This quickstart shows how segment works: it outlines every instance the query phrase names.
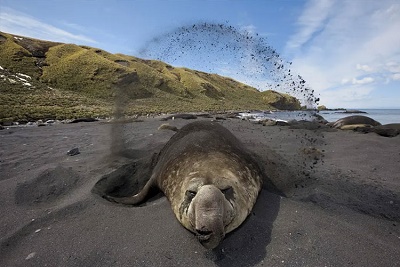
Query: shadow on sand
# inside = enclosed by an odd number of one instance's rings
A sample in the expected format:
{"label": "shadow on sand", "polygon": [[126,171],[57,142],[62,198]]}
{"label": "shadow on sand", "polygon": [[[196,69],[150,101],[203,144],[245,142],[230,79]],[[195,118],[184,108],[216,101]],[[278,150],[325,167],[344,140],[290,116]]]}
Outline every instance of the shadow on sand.
{"label": "shadow on sand", "polygon": [[237,229],[226,236],[224,241],[216,249],[204,253],[206,257],[214,261],[217,266],[253,266],[266,258],[266,248],[270,242],[274,222],[279,212],[281,196],[267,191],[263,189],[260,194],[252,212],[243,224]]}

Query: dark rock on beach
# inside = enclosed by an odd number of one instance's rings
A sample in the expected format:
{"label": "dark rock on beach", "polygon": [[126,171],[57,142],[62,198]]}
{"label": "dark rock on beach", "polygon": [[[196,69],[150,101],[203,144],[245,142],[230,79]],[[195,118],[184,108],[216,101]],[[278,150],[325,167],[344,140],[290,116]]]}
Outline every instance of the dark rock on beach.
{"label": "dark rock on beach", "polygon": [[309,122],[311,121],[300,120],[302,121],[291,121],[289,129],[298,129],[313,130],[332,131],[332,129],[328,126],[315,121]]}
{"label": "dark rock on beach", "polygon": [[13,124],[13,122],[9,121],[5,121],[0,124],[3,126],[12,126]]}
{"label": "dark rock on beach", "polygon": [[80,154],[79,148],[74,148],[70,150],[66,153],[68,154],[66,155],[73,156]]}
{"label": "dark rock on beach", "polygon": [[197,119],[197,116],[193,114],[188,114],[182,113],[184,114],[178,114],[170,115],[166,117],[159,119],[162,121],[166,121],[172,119],[172,120],[175,119],[179,119],[177,118],[187,120]]}
{"label": "dark rock on beach", "polygon": [[314,120],[312,121],[316,121],[314,122],[325,124],[329,122],[322,116],[316,113],[312,116],[314,116]]}
{"label": "dark rock on beach", "polygon": [[288,126],[289,124],[285,121],[277,120],[276,123],[277,126]]}
{"label": "dark rock on beach", "polygon": [[355,114],[367,114],[367,112],[358,110],[346,110],[342,111],[334,112],[336,113],[340,113]]}
{"label": "dark rock on beach", "polygon": [[74,123],[85,122],[95,122],[99,120],[95,118],[91,118],[89,117],[87,118],[80,118],[72,120],[70,123]]}

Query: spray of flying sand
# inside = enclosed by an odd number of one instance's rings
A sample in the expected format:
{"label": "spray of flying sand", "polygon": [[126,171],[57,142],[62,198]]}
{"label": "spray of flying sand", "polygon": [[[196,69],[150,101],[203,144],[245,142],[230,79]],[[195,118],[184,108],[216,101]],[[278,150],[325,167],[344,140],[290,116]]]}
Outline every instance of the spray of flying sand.
{"label": "spray of flying sand", "polygon": [[309,108],[315,107],[319,100],[314,94],[314,91],[307,87],[304,79],[299,74],[293,74],[290,68],[291,63],[286,61],[268,44],[267,39],[249,31],[243,30],[224,24],[198,23],[177,28],[172,31],[156,37],[149,41],[140,52],[140,57],[159,60],[172,64],[232,77],[262,91],[270,89],[289,94],[298,98]]}
{"label": "spray of flying sand", "polygon": [[[290,68],[291,63],[286,61],[268,44],[267,39],[249,31],[239,29],[229,25],[209,23],[198,23],[180,27],[161,35],[155,37],[146,43],[138,56],[143,58],[160,60],[176,66],[181,66],[231,77],[256,88],[261,91],[272,89],[279,92],[287,93],[298,98],[301,102],[309,108],[315,108],[319,100],[315,95],[313,90],[307,87],[306,81],[299,75],[292,72]],[[122,118],[128,97],[126,90],[137,82],[138,77],[134,76],[123,77],[116,86],[117,91],[115,117]],[[124,149],[125,143],[123,124],[116,124],[112,131],[113,149],[115,153]],[[302,139],[311,145],[317,138],[309,135]]]}

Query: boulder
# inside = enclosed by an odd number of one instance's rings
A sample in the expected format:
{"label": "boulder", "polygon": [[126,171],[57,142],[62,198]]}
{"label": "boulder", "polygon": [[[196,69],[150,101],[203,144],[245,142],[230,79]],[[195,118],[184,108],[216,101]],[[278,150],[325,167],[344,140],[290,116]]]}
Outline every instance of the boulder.
{"label": "boulder", "polygon": [[95,118],[86,117],[88,118],[80,118],[72,120],[70,123],[74,123],[85,122],[94,122],[99,120]]}

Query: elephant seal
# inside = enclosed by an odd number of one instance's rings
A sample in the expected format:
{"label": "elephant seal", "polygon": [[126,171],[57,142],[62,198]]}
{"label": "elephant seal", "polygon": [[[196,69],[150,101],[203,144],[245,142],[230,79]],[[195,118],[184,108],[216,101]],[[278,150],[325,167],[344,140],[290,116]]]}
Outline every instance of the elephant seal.
{"label": "elephant seal", "polygon": [[400,133],[400,123],[394,123],[390,124],[387,124],[379,126],[373,127],[364,127],[353,129],[356,131],[364,133],[369,133],[373,132],[381,136],[388,137],[394,137],[399,135]]}
{"label": "elephant seal", "polygon": [[358,124],[362,124],[366,125],[367,124],[373,126],[377,126],[381,125],[380,123],[366,116],[358,115],[352,115],[354,116],[350,116],[343,118],[342,118],[334,122],[328,123],[327,125],[331,126],[331,127],[339,129],[340,128],[343,126],[348,125]]}
{"label": "elephant seal", "polygon": [[359,128],[372,128],[374,127],[369,124],[352,124],[348,125],[344,125],[339,128],[342,130],[355,130]]}
{"label": "elephant seal", "polygon": [[166,123],[161,125],[158,127],[158,130],[171,130],[177,132],[178,130],[179,129],[175,126],[172,126]]}
{"label": "elephant seal", "polygon": [[159,153],[158,158],[149,180],[140,192],[134,196],[121,197],[103,196],[110,201],[130,205],[136,205],[145,201],[151,189],[158,188],[163,192],[169,201],[178,221],[187,229],[196,234],[201,244],[208,249],[212,249],[218,246],[226,234],[240,226],[250,213],[255,203],[262,185],[262,171],[256,161],[231,132],[216,122],[204,121],[198,121],[186,125],[176,132]]}

